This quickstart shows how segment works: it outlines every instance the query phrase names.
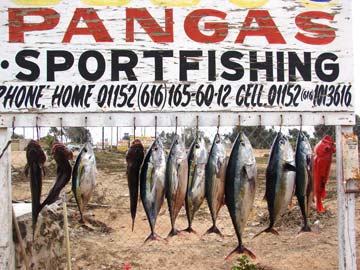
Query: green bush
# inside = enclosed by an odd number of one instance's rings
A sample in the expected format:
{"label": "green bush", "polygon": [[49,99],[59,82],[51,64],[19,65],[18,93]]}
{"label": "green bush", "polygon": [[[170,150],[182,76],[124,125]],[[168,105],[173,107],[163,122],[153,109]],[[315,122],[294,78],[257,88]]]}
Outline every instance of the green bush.
{"label": "green bush", "polygon": [[238,265],[233,266],[232,269],[233,270],[255,270],[257,269],[256,265],[250,263],[250,262],[247,256],[245,255],[243,255],[243,256],[237,259]]}

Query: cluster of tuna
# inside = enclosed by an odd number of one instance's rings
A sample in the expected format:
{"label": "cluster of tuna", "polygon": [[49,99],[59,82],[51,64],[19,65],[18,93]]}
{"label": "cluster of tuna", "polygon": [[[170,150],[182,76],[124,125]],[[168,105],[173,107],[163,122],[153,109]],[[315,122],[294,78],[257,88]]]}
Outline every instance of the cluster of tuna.
{"label": "cluster of tuna", "polygon": [[73,153],[67,149],[65,145],[56,141],[52,147],[51,153],[57,165],[57,170],[56,179],[45,200],[41,204],[42,182],[42,177],[44,170],[44,164],[46,160],[46,156],[40,144],[37,141],[31,140],[28,145],[26,151],[27,164],[25,170],[25,175],[29,178],[32,197],[32,209],[33,233],[35,233],[36,225],[39,214],[45,205],[50,205],[59,199],[60,192],[65,187],[72,177],[72,190],[81,215],[81,222],[83,222],[83,212],[91,197],[92,193],[95,188],[96,166],[95,156],[90,143],[86,143],[81,150],[75,162],[74,168],[73,169],[69,161],[73,159]]}
{"label": "cluster of tuna", "polygon": [[221,207],[226,201],[239,241],[239,246],[235,252],[246,252],[255,256],[242,245],[241,236],[254,201],[257,173],[255,157],[252,147],[247,137],[241,132],[235,142],[229,160],[227,160],[225,145],[219,134],[216,134],[209,154],[206,148],[205,140],[198,134],[193,141],[187,155],[184,143],[179,135],[174,136],[168,157],[159,137],[155,140],[149,149],[143,161],[143,148],[140,141],[135,140],[127,153],[128,170],[128,179],[131,201],[131,211],[134,225],[138,192],[138,182],[140,182],[140,195],[151,229],[151,234],[145,241],[158,238],[154,230],[156,219],[166,195],[172,227],[168,237],[174,236],[179,232],[175,227],[175,221],[181,208],[185,203],[188,225],[187,232],[195,232],[192,228],[192,222],[195,214],[206,197],[212,217],[213,225],[207,232],[221,234],[216,225],[216,220]]}
{"label": "cluster of tuna", "polygon": [[[156,138],[144,157],[144,148],[139,140],[134,141],[126,155],[131,214],[134,226],[139,186],[140,181],[140,195],[151,229],[151,234],[145,241],[159,239],[155,232],[155,225],[158,214],[166,196],[171,222],[171,229],[168,238],[180,233],[175,227],[175,221],[183,205],[185,204],[188,225],[187,232],[195,232],[192,228],[192,222],[195,214],[206,196],[212,219],[213,225],[207,232],[222,235],[216,226],[216,220],[221,206],[226,203],[238,240],[238,247],[227,256],[228,260],[236,253],[245,253],[255,259],[254,254],[242,245],[242,235],[254,202],[257,178],[257,170],[254,152],[249,140],[244,133],[239,133],[233,145],[229,159],[226,155],[225,144],[220,135],[216,134],[210,152],[207,151],[204,139],[199,135],[193,140],[187,155],[184,143],[179,135],[175,134],[168,157],[160,138]],[[298,136],[295,154],[287,137],[280,130],[273,143],[266,172],[266,192],[265,197],[267,201],[270,220],[269,227],[255,236],[259,235],[264,232],[278,234],[273,227],[277,219],[286,209],[290,202],[295,191],[304,220],[302,231],[311,231],[307,220],[313,192],[312,163],[312,149],[306,136],[300,131]]]}

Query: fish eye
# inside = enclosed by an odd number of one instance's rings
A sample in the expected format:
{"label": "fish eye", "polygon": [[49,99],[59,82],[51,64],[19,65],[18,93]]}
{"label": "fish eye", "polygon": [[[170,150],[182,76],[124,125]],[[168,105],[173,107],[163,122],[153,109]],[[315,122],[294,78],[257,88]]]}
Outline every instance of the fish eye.
{"label": "fish eye", "polygon": [[244,146],[245,146],[245,144],[242,140],[241,145]]}
{"label": "fish eye", "polygon": [[284,140],[280,140],[279,144],[280,143],[281,144],[285,144],[285,141]]}
{"label": "fish eye", "polygon": [[154,151],[158,151],[158,147],[156,147],[155,146]]}
{"label": "fish eye", "polygon": [[201,145],[197,144],[196,143],[195,148],[199,149],[201,147],[199,146]]}

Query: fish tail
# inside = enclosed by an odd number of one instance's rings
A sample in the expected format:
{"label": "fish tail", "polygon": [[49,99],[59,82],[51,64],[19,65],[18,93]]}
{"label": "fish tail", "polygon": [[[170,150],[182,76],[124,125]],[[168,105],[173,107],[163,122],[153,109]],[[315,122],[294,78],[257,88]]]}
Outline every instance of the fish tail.
{"label": "fish tail", "polygon": [[132,218],[132,233],[134,231],[135,219],[136,218]]}
{"label": "fish tail", "polygon": [[159,241],[163,239],[155,233],[153,232],[151,232],[149,236],[145,239],[144,244],[145,244],[150,241]]}
{"label": "fish tail", "polygon": [[224,238],[224,236],[221,232],[217,227],[214,223],[214,225],[206,231],[204,235],[214,233],[218,235],[222,238]]}
{"label": "fish tail", "polygon": [[180,231],[174,228],[173,227],[169,233],[167,238],[170,238],[180,234]]}
{"label": "fish tail", "polygon": [[227,261],[231,260],[231,258],[237,254],[245,254],[252,258],[252,259],[256,259],[256,255],[253,253],[248,249],[242,245],[240,245],[234,249],[230,254],[225,257],[225,261]]}
{"label": "fish tail", "polygon": [[312,231],[309,225],[307,224],[303,226],[299,233],[299,234],[307,232],[311,232]]}
{"label": "fish tail", "polygon": [[253,239],[257,237],[263,233],[270,233],[274,235],[277,235],[278,237],[279,233],[274,229],[275,228],[269,227],[268,228],[260,232],[253,237]]}
{"label": "fish tail", "polygon": [[320,197],[317,197],[316,200],[316,206],[317,210],[319,213],[323,213],[325,212],[325,208],[324,208],[322,203]]}
{"label": "fish tail", "polygon": [[192,233],[196,235],[197,235],[197,232],[190,226],[182,231],[190,233]]}

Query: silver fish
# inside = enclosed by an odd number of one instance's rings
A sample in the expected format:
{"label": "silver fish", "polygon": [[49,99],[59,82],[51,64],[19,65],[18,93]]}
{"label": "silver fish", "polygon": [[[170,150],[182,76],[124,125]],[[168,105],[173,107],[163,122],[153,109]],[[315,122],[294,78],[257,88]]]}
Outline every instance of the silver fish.
{"label": "silver fish", "polygon": [[296,166],[295,191],[302,214],[304,222],[304,226],[302,227],[301,232],[310,232],[311,230],[307,220],[313,195],[313,189],[312,166],[312,150],[308,139],[303,132],[300,131],[298,135],[297,141],[295,158]]}
{"label": "silver fish", "polygon": [[153,143],[149,149],[145,157],[140,173],[140,192],[141,198],[149,223],[151,229],[151,233],[145,241],[146,242],[150,240],[158,240],[159,238],[155,232],[155,225],[158,214],[164,201],[165,189],[166,161],[165,151],[162,143],[159,137]]}
{"label": "silver fish", "polygon": [[207,161],[208,157],[208,153],[206,147],[204,139],[200,136],[196,136],[189,150],[188,157],[188,181],[186,197],[185,201],[186,211],[188,222],[188,228],[184,230],[190,233],[196,233],[192,228],[192,222],[195,214],[200,207],[205,197],[205,168]]}
{"label": "silver fish", "polygon": [[80,212],[81,218],[80,222],[84,222],[83,216],[84,210],[90,200],[96,185],[96,175],[97,171],[96,166],[96,161],[94,152],[90,143],[86,143],[81,150],[77,158],[73,169],[72,186],[72,191],[77,203]]}
{"label": "silver fish", "polygon": [[179,135],[175,135],[172,143],[169,155],[167,162],[166,173],[166,196],[168,204],[172,229],[171,230],[168,236],[171,237],[178,234],[180,232],[175,229],[175,221],[184,203],[185,199],[188,177],[188,164],[186,151],[185,146]]}
{"label": "silver fish", "polygon": [[213,224],[212,227],[205,233],[214,233],[219,234],[222,238],[223,236],[220,231],[216,225],[216,221],[220,209],[224,203],[225,189],[225,180],[227,163],[226,156],[226,152],[225,145],[219,134],[217,133],[214,139],[210,152],[208,160],[205,171],[205,181],[206,197],[210,211]]}
{"label": "silver fish", "polygon": [[266,192],[265,196],[267,201],[270,220],[269,227],[255,236],[256,237],[264,232],[271,233],[277,235],[279,234],[273,227],[279,216],[287,209],[293,194],[295,182],[295,159],[292,147],[287,137],[280,131],[277,135],[272,146],[266,173]]}
{"label": "silver fish", "polygon": [[256,162],[251,144],[245,134],[241,133],[237,137],[233,145],[226,172],[225,199],[238,240],[238,245],[226,258],[226,260],[230,259],[233,255],[238,254],[245,253],[253,258],[257,258],[252,252],[243,246],[242,239],[242,235],[254,202],[256,188],[257,174]]}

